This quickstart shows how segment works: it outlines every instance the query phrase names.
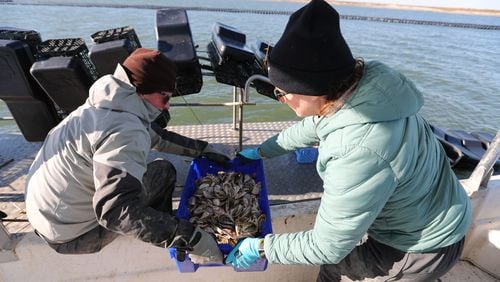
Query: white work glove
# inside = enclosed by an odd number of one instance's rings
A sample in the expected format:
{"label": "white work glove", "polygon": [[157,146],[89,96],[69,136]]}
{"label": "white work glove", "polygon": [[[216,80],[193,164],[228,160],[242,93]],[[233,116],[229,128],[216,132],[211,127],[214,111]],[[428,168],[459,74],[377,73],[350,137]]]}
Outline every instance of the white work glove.
{"label": "white work glove", "polygon": [[216,241],[212,235],[198,227],[196,227],[190,240],[189,244],[193,250],[188,250],[188,254],[192,262],[196,264],[217,263],[223,264],[223,256],[220,250]]}

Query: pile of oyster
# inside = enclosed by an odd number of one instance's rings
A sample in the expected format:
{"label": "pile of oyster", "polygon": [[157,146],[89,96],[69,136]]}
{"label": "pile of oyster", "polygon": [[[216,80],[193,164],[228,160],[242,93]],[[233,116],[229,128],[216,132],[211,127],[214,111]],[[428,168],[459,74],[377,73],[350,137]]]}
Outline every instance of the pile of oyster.
{"label": "pile of oyster", "polygon": [[197,188],[194,194],[188,199],[188,210],[190,214],[190,222],[198,226],[206,231],[215,235],[218,243],[230,244],[234,246],[240,238],[247,237],[256,237],[261,233],[261,229],[266,218],[265,214],[261,210],[258,201],[258,195],[261,189],[261,184],[255,180],[255,175],[251,175],[234,172],[227,172],[219,171],[218,175],[208,174],[204,177],[196,180],[196,184]]}

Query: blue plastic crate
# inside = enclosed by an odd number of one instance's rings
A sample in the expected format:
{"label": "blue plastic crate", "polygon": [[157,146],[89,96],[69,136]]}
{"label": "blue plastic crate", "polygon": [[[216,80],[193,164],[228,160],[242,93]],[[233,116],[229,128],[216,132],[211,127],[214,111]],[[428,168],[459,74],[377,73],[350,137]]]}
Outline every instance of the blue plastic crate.
{"label": "blue plastic crate", "polygon": [[[178,207],[177,213],[177,217],[189,220],[188,202],[189,198],[193,195],[196,189],[195,181],[209,174],[216,174],[220,171],[231,172],[240,172],[246,174],[256,174],[256,181],[261,183],[261,189],[258,201],[262,212],[266,215],[266,219],[263,224],[260,237],[264,237],[267,234],[272,233],[272,225],[269,205],[262,160],[255,161],[241,165],[238,158],[231,161],[228,167],[222,167],[211,161],[205,158],[197,158],[192,161]],[[181,262],[176,259],[176,249],[170,248],[169,250],[170,256],[176,263],[178,270],[183,273],[190,272],[194,272],[200,267],[215,267],[226,266],[223,264],[194,264],[187,255],[185,260]],[[234,270],[240,272],[263,271],[267,268],[267,259],[258,259],[252,266],[247,269],[242,269],[234,268]],[[219,244],[219,247],[224,256],[228,255],[232,249],[232,246],[228,244]]]}
{"label": "blue plastic crate", "polygon": [[316,148],[304,148],[295,151],[296,157],[297,162],[302,164],[306,164],[315,162],[317,160],[318,154],[318,149]]}

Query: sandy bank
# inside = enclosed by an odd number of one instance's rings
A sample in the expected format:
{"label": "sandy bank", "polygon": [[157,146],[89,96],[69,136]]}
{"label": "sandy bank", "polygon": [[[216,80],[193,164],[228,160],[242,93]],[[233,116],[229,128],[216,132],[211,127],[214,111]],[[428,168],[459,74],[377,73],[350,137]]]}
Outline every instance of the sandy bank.
{"label": "sandy bank", "polygon": [[[328,0],[326,1],[334,5],[356,6],[359,7],[379,8],[388,9],[409,10],[422,11],[427,11],[449,13],[463,14],[480,15],[496,16],[500,16],[500,10],[477,9],[459,8],[433,7],[408,5],[391,4],[379,3],[355,2],[347,1],[336,1]],[[273,0],[275,1],[305,3],[309,2],[309,0]]]}

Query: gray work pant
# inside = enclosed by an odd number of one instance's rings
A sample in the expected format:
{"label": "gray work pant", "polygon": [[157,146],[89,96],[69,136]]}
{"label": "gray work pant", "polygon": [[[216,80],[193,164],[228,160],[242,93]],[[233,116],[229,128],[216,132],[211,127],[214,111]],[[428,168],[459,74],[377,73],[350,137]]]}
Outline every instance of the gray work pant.
{"label": "gray work pant", "polygon": [[[172,194],[175,187],[176,177],[176,171],[174,167],[169,161],[163,160],[156,160],[148,164],[146,173],[143,178],[143,190],[140,196],[143,203],[147,206],[163,212],[172,213]],[[47,242],[49,246],[57,252],[63,254],[85,254],[98,252],[105,246],[113,241],[119,234],[108,230],[99,225],[95,228],[68,242],[62,243],[53,243]],[[39,233],[35,231],[39,236],[43,238]]]}
{"label": "gray work pant", "polygon": [[422,253],[406,253],[393,248],[378,242],[369,237],[359,245],[338,264],[322,265],[316,282],[326,282],[341,281],[341,275],[353,280],[372,279],[369,281],[435,281],[451,269],[457,262],[463,250],[464,243],[464,239],[454,244],[434,251]]}

